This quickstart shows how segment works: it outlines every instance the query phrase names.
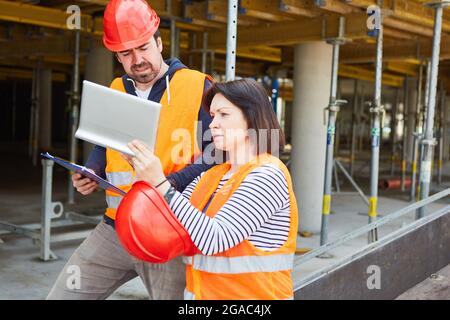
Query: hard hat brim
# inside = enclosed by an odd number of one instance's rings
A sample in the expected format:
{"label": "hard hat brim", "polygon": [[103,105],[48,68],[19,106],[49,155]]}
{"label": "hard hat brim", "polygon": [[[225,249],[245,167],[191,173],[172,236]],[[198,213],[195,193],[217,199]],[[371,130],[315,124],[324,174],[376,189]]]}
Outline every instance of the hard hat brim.
{"label": "hard hat brim", "polygon": [[108,41],[105,35],[103,35],[103,43],[105,47],[109,50],[113,52],[119,52],[134,49],[132,48],[137,48],[143,45],[149,41],[153,37],[154,33],[153,33],[149,35],[148,34],[144,36],[137,40],[125,42],[126,43],[112,43]]}

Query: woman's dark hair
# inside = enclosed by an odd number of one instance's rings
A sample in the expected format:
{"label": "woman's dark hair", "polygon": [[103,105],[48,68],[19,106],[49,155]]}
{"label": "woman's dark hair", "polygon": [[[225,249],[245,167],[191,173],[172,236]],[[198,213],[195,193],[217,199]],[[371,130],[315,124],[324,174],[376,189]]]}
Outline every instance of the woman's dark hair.
{"label": "woman's dark hair", "polygon": [[[247,122],[248,129],[255,129],[257,138],[257,153],[259,154],[264,152],[273,153],[281,152],[284,148],[285,142],[284,135],[279,124],[266,91],[262,85],[253,79],[247,78],[238,80],[220,83],[213,83],[212,87],[206,92],[203,98],[203,108],[209,113],[211,103],[215,95],[220,93],[228,100],[240,109],[243,113]],[[260,150],[260,132],[265,129],[267,137],[263,136],[267,143],[265,150]],[[278,141],[272,141],[272,133],[274,129],[277,134]]]}

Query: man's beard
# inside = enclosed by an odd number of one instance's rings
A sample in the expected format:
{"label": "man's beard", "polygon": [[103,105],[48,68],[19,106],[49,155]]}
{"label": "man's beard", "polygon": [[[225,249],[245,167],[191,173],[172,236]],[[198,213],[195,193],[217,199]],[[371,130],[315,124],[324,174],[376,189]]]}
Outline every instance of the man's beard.
{"label": "man's beard", "polygon": [[[144,61],[139,64],[136,65],[136,64],[131,67],[131,73],[130,77],[137,82],[145,84],[150,82],[154,80],[156,78],[160,71],[160,67],[156,69],[152,64],[146,61]],[[146,68],[145,72],[139,72],[139,73],[135,70],[139,68]]]}

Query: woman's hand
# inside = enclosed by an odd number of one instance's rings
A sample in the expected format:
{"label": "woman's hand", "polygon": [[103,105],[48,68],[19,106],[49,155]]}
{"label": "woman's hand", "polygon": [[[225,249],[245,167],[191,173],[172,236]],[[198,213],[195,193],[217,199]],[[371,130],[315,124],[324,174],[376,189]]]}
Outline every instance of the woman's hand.
{"label": "woman's hand", "polygon": [[166,179],[162,167],[161,163],[159,158],[154,155],[147,147],[142,141],[134,140],[127,145],[135,155],[134,157],[125,156],[124,158],[134,167],[138,180],[142,180],[147,182],[153,186],[157,185]]}

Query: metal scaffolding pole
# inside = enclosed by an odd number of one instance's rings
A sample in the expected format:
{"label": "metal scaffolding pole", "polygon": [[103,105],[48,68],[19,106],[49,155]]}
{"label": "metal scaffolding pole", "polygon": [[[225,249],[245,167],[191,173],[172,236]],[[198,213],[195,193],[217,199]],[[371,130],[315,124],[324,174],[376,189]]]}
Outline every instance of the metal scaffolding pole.
{"label": "metal scaffolding pole", "polygon": [[42,190],[41,222],[41,234],[40,239],[41,243],[40,250],[40,258],[45,261],[57,259],[57,256],[52,252],[50,248],[51,234],[51,220],[54,215],[54,210],[58,205],[59,209],[59,217],[63,211],[63,207],[61,203],[56,204],[51,202],[52,196],[52,189],[53,167],[54,163],[50,160],[41,160],[43,169]]}
{"label": "metal scaffolding pole", "polygon": [[212,75],[213,75],[214,71],[215,63],[215,52],[216,51],[212,50],[210,52],[210,67],[209,74]]}
{"label": "metal scaffolding pole", "polygon": [[38,101],[37,96],[37,87],[38,83],[37,78],[37,70],[36,67],[33,71],[32,80],[31,101],[30,115],[29,130],[28,152],[28,156],[32,158],[33,154],[33,147],[34,127],[35,122],[34,120],[36,112],[37,104]]}
{"label": "metal scaffolding pole", "polygon": [[171,19],[170,22],[170,58],[172,59],[176,57],[176,21],[173,19]]}
{"label": "metal scaffolding pole", "polygon": [[352,136],[351,140],[350,161],[350,176],[354,177],[353,176],[354,170],[354,165],[356,149],[357,139],[357,120],[358,114],[357,116],[358,104],[358,82],[359,84],[358,79],[354,79],[354,95],[352,103],[353,104],[352,119]]}
{"label": "metal scaffolding pole", "polygon": [[[76,163],[78,156],[78,152],[77,148],[78,144],[75,135],[78,126],[79,114],[79,103],[80,99],[79,88],[79,74],[80,70],[79,66],[80,58],[80,30],[75,30],[75,40],[74,61],[72,91],[70,122],[70,161]],[[75,204],[75,191],[72,184],[71,176],[71,172],[69,172],[68,187],[68,204]]]}
{"label": "metal scaffolding pole", "polygon": [[444,132],[445,120],[445,116],[446,100],[445,102],[446,93],[443,81],[441,81],[440,86],[440,110],[439,108],[440,114],[439,118],[438,145],[439,145],[438,152],[438,160],[437,177],[437,181],[440,186],[442,183],[442,174],[443,160],[444,138],[445,130]]}
{"label": "metal scaffolding pole", "polygon": [[175,38],[175,57],[179,57],[180,55],[180,28],[176,27]]}
{"label": "metal scaffolding pole", "polygon": [[415,132],[413,132],[413,143],[411,171],[411,182],[410,197],[410,201],[414,201],[417,197],[416,193],[417,175],[417,161],[419,148],[419,144],[421,132],[421,117],[422,99],[423,77],[423,62],[421,61],[419,68],[419,76],[417,84],[418,88],[417,89],[418,94],[417,96],[416,113],[415,128]]}
{"label": "metal scaffolding pole", "polygon": [[416,200],[417,196],[416,192],[417,178],[417,161],[419,142],[421,138],[421,134],[417,132],[413,132],[413,151],[412,155],[411,174],[411,182],[410,197],[410,201],[412,201]]}
{"label": "metal scaffolding pole", "polygon": [[[433,136],[433,129],[435,113],[437,81],[439,60],[440,46],[442,23],[443,7],[449,5],[450,1],[443,1],[439,2],[429,4],[435,9],[433,37],[433,43],[431,61],[431,67],[429,85],[427,113],[426,116],[426,125],[424,133],[424,137],[421,142],[423,146],[423,153],[421,157],[420,191],[420,199],[424,199],[429,196],[431,177],[431,166],[433,158],[433,148],[435,144],[435,140]],[[425,214],[426,207],[422,207],[418,209],[416,218],[418,219],[422,218]]]}
{"label": "metal scaffolding pole", "polygon": [[427,72],[426,76],[424,101],[423,110],[421,115],[422,133],[424,133],[426,128],[426,120],[428,107],[429,97],[430,84],[431,70],[431,60],[427,60]]}
{"label": "metal scaffolding pole", "polygon": [[364,138],[364,135],[362,129],[365,126],[361,126],[362,119],[362,115],[364,112],[364,108],[363,108],[365,101],[365,86],[364,82],[361,82],[361,88],[359,105],[357,121],[358,121],[357,126],[358,130],[357,135],[357,151],[361,151],[363,147],[362,146]]}
{"label": "metal scaffolding pole", "polygon": [[395,100],[391,110],[392,110],[391,115],[391,142],[392,146],[391,155],[391,165],[390,174],[392,177],[395,173],[396,150],[396,140],[397,118],[397,113],[400,99],[399,88],[396,88],[395,93]]}
{"label": "metal scaffolding pole", "polygon": [[13,91],[12,110],[11,121],[12,125],[11,132],[11,137],[13,141],[15,140],[16,136],[16,125],[17,105],[17,81],[15,80],[13,80]]}
{"label": "metal scaffolding pole", "polygon": [[418,171],[419,181],[417,184],[417,189],[416,196],[417,202],[420,198],[420,177],[422,174],[422,161],[421,161],[423,153],[423,148],[422,140],[424,137],[424,133],[426,129],[426,115],[428,108],[429,86],[430,82],[431,70],[431,62],[432,61],[428,60],[427,65],[427,71],[425,83],[425,91],[423,108],[420,119],[421,119],[420,135],[418,137]]}
{"label": "metal scaffolding pole", "polygon": [[32,140],[32,161],[34,166],[37,166],[38,153],[39,145],[39,134],[40,130],[39,126],[40,120],[40,107],[41,103],[40,98],[40,78],[41,70],[39,62],[38,65],[34,72],[33,77],[35,81],[35,85],[34,90],[35,90],[34,103],[33,125]]}
{"label": "metal scaffolding pole", "polygon": [[[377,217],[378,187],[379,163],[380,142],[381,138],[380,134],[382,118],[384,117],[384,108],[381,104],[382,56],[383,54],[383,26],[381,21],[377,35],[376,46],[375,81],[375,90],[374,99],[370,108],[370,112],[372,115],[371,138],[371,156],[370,195],[369,201],[370,203],[368,214],[369,218],[369,224],[375,222]],[[370,243],[378,240],[378,234],[377,229],[374,229],[369,232],[368,237],[369,244]]]}
{"label": "metal scaffolding pole", "polygon": [[201,71],[204,73],[206,73],[207,65],[208,44],[208,32],[204,32],[203,35],[203,43],[202,54],[202,58]]}
{"label": "metal scaffolding pole", "polygon": [[328,110],[327,142],[324,187],[322,214],[321,235],[320,244],[323,245],[328,242],[328,220],[330,212],[333,171],[333,167],[334,161],[333,157],[336,119],[341,105],[347,101],[341,100],[337,100],[338,70],[340,45],[345,42],[344,36],[345,28],[345,18],[340,16],[339,23],[339,32],[338,37],[327,41],[327,43],[332,44],[333,48],[332,61],[332,70],[330,91],[329,106],[323,111]]}
{"label": "metal scaffolding pole", "polygon": [[405,191],[405,185],[407,166],[407,151],[408,137],[407,122],[409,105],[408,92],[409,88],[408,87],[408,76],[406,76],[404,81],[404,85],[403,108],[403,128],[402,151],[401,174],[401,191]]}
{"label": "metal scaffolding pole", "polygon": [[195,32],[191,32],[190,34],[189,32],[189,48],[190,50],[188,59],[189,67],[192,68],[194,63],[194,58],[193,60],[194,54],[195,49],[196,51],[197,45],[197,35]]}
{"label": "metal scaffolding pole", "polygon": [[178,38],[177,34],[176,19],[173,17],[172,12],[172,0],[167,0],[166,3],[166,10],[168,14],[170,21],[170,58],[172,59],[176,57],[177,57],[177,50],[178,52],[177,43],[178,43],[177,38]]}
{"label": "metal scaffolding pole", "polygon": [[238,0],[228,0],[228,8],[227,31],[227,42],[226,65],[226,81],[230,81],[235,79],[236,54],[237,38],[237,26],[238,4]]}

